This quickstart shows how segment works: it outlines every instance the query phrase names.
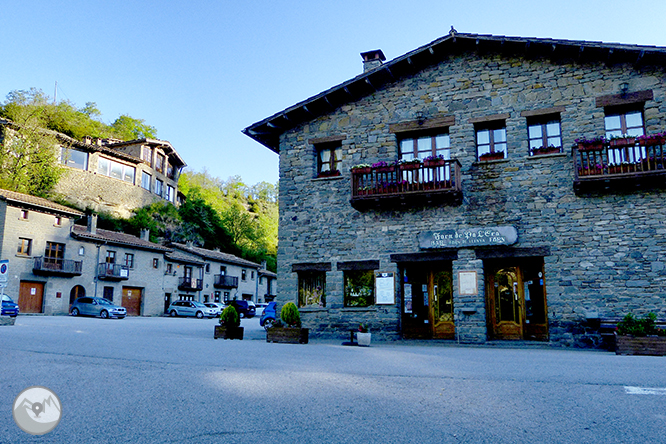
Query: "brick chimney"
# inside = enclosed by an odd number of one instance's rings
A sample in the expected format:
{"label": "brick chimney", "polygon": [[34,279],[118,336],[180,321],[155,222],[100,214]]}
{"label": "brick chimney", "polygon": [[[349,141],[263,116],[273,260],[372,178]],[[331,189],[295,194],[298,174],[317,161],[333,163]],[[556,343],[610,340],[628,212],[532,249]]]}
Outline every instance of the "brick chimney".
{"label": "brick chimney", "polygon": [[381,66],[383,62],[387,59],[381,50],[371,50],[373,51],[364,52],[360,54],[363,59],[363,67],[364,73]]}
{"label": "brick chimney", "polygon": [[96,234],[97,222],[98,217],[97,214],[90,214],[88,217],[87,225],[87,229],[88,233],[92,234]]}

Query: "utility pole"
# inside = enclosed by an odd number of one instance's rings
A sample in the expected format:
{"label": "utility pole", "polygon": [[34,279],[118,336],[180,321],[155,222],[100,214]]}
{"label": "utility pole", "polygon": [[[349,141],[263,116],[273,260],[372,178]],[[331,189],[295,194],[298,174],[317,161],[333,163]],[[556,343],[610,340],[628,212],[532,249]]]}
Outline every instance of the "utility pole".
{"label": "utility pole", "polygon": [[57,102],[57,81],[55,81],[55,85],[54,100],[54,106]]}

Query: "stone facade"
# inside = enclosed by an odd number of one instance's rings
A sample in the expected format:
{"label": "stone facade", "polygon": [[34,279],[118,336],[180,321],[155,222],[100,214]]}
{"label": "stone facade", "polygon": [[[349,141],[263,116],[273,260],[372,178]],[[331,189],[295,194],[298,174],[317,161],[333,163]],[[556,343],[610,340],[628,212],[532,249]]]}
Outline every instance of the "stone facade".
{"label": "stone facade", "polygon": [[[372,332],[392,339],[405,332],[405,270],[436,259],[451,271],[456,338],[465,342],[483,342],[492,337],[488,291],[492,291],[490,269],[520,262],[524,268],[540,267],[524,285],[540,285],[545,293],[547,324],[539,337],[560,345],[598,346],[600,337],[589,325],[589,318],[621,316],[630,311],[638,313],[655,312],[659,318],[666,318],[666,218],[662,190],[620,186],[595,194],[575,193],[574,143],[577,138],[605,135],[605,113],[622,108],[603,106],[608,103],[641,110],[646,134],[663,131],[666,126],[666,95],[664,62],[635,65],[636,56],[646,48],[535,39],[527,57],[513,55],[524,52],[527,40],[454,34],[430,44],[433,61],[417,62],[429,51],[427,46],[384,65],[393,77],[382,82],[376,81],[383,67],[371,71],[250,127],[245,132],[280,154],[280,209],[278,259],[278,302],[298,301],[299,271],[307,264],[325,264],[326,307],[301,307],[301,314],[312,335],[343,338],[360,322],[370,322]],[[431,129],[429,122],[448,122],[439,129],[450,136],[450,157],[461,163],[462,203],[358,210],[351,206],[351,166],[400,159],[399,138]],[[395,304],[358,308],[344,307],[344,262],[378,261],[377,271],[395,273]],[[458,228],[473,228],[511,226],[518,230],[518,243],[504,247],[424,250],[418,241],[419,233]],[[561,123],[561,154],[530,156],[527,129],[530,117],[555,114]],[[479,161],[476,140],[478,125],[503,120],[506,128],[506,159],[494,161]],[[339,177],[317,178],[317,142],[339,140],[342,154]],[[458,278],[460,272],[477,272],[477,294],[461,296]],[[258,134],[283,115],[293,123],[275,131],[274,140]],[[632,63],[607,57],[610,50],[630,52]],[[349,93],[343,104],[335,103],[332,97],[343,90]],[[336,105],[323,112],[315,107],[323,100]],[[369,85],[375,90],[354,96],[355,89]],[[409,58],[412,72],[399,71]],[[403,135],[394,128],[400,125],[412,129]],[[310,116],[297,114],[305,106]]]}

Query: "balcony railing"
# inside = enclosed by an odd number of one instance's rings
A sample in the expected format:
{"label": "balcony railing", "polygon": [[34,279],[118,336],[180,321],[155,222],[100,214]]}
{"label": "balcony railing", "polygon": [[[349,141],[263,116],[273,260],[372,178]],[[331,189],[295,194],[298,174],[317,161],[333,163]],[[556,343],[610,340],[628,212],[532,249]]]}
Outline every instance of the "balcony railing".
{"label": "balcony railing", "polygon": [[39,275],[64,276],[78,276],[82,275],[82,261],[78,261],[55,258],[46,258],[41,256],[34,258],[33,273]]}
{"label": "balcony railing", "polygon": [[98,263],[98,279],[103,280],[114,280],[118,281],[123,280],[129,280],[129,268],[123,265],[110,263]]}
{"label": "balcony railing", "polygon": [[574,170],[575,177],[574,188],[577,193],[583,193],[592,191],[617,190],[626,191],[628,185],[632,188],[651,188],[657,186],[663,186],[666,175],[666,146],[661,142],[657,144],[643,144],[630,140],[623,143],[608,143],[592,147],[585,147],[581,146],[573,148]]}
{"label": "balcony railing", "polygon": [[397,166],[378,167],[352,170],[352,194],[350,202],[353,207],[360,210],[371,208],[377,208],[388,209],[413,206],[446,204],[457,205],[461,203],[462,197],[461,172],[461,163],[456,159],[442,160],[431,163],[406,164]]}
{"label": "balcony railing", "polygon": [[196,279],[189,277],[180,277],[179,282],[178,289],[185,291],[199,291],[203,289],[203,279]]}
{"label": "balcony railing", "polygon": [[219,274],[214,276],[214,288],[238,288],[238,277],[234,276],[220,275]]}

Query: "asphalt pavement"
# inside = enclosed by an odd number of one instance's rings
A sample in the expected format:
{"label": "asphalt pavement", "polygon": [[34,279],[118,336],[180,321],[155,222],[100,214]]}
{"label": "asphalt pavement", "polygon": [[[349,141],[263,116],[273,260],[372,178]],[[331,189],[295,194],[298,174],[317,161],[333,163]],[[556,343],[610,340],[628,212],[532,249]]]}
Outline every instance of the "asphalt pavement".
{"label": "asphalt pavement", "polygon": [[[600,351],[563,349],[459,346],[454,343],[397,341],[372,343],[370,348],[341,346],[342,340],[311,340],[309,344],[269,344],[256,318],[243,320],[245,340],[213,340],[214,319],[156,318],[130,318],[115,320],[61,316],[19,316],[15,326],[0,326],[0,443],[30,442],[49,443],[313,443],[666,443],[666,358],[622,356]],[[30,436],[15,425],[11,407],[19,392],[31,386],[44,386],[55,392],[62,402],[62,420],[52,432],[42,436]]]}

